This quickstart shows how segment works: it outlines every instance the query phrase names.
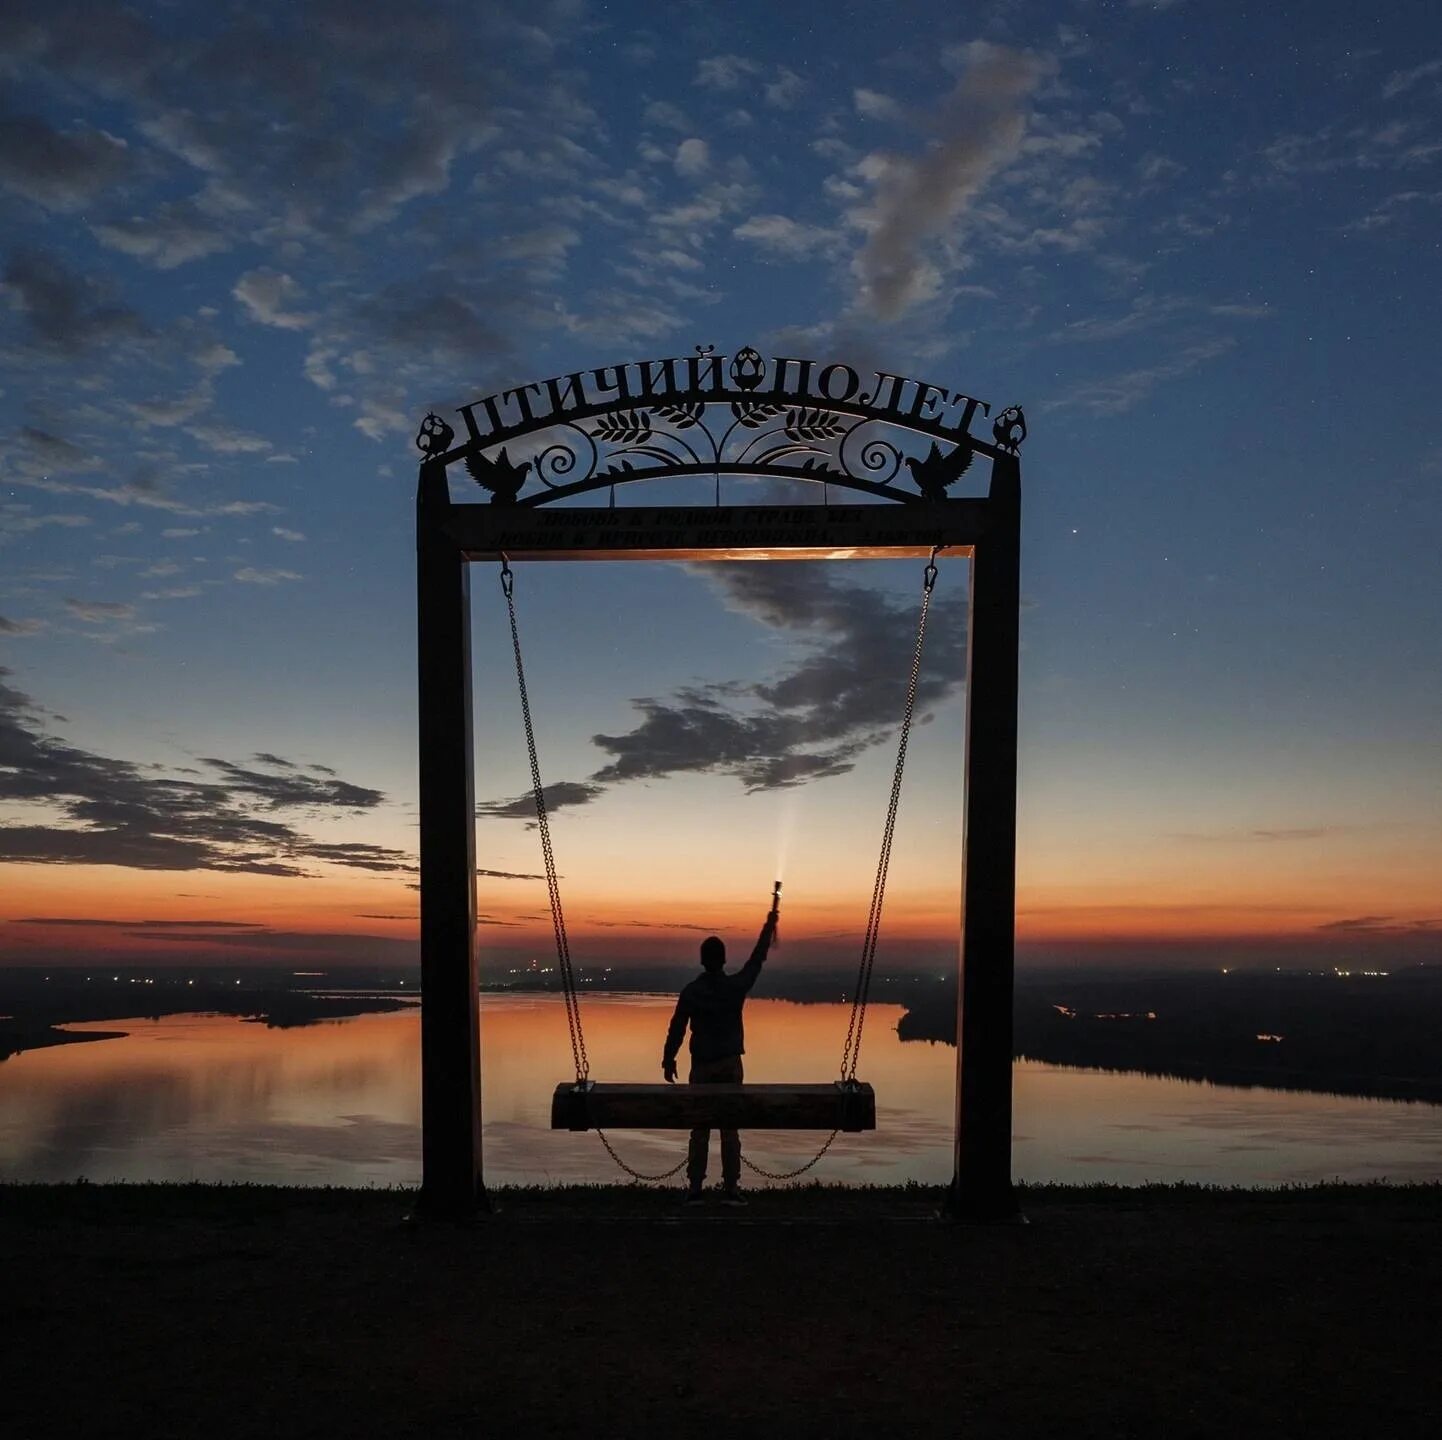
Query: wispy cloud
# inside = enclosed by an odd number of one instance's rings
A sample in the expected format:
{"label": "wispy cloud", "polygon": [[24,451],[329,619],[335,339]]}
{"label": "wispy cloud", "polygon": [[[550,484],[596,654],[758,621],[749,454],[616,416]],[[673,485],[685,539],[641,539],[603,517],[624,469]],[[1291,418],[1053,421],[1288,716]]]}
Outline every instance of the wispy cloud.
{"label": "wispy cloud", "polygon": [[1175,355],[1152,364],[1113,375],[1079,382],[1059,396],[1043,402],[1041,408],[1045,410],[1080,408],[1100,416],[1118,415],[1132,410],[1163,383],[1183,377],[1234,349],[1235,340],[1224,337],[1188,345]]}
{"label": "wispy cloud", "polygon": [[69,211],[81,210],[131,172],[134,159],[127,143],[103,130],[80,126],[61,131],[36,116],[0,113],[0,185],[48,210]]}
{"label": "wispy cloud", "polygon": [[1186,841],[1211,844],[1226,844],[1285,843],[1317,840],[1340,833],[1343,827],[1318,825],[1314,826],[1240,829],[1215,832],[1182,832],[1172,838]]}
{"label": "wispy cloud", "polygon": [[[708,774],[732,778],[750,791],[782,789],[849,772],[864,752],[895,736],[904,685],[898,657],[908,653],[916,613],[865,586],[804,572],[809,566],[705,566],[704,579],[719,588],[725,604],[799,645],[801,657],[774,679],[762,682],[716,681],[632,702],[641,719],[629,732],[593,735],[592,743],[610,759],[583,782],[564,782],[546,789],[548,808],[594,802],[612,785],[684,774]],[[965,607],[954,605],[934,609],[926,663],[917,695],[922,714],[955,692],[965,671]],[[494,818],[530,818],[534,813],[529,795],[478,806],[478,813]]]}
{"label": "wispy cloud", "polygon": [[264,928],[257,922],[244,922],[231,920],[193,919],[143,919],[139,920],[87,917],[18,917],[9,922],[17,925],[54,926],[65,927],[135,929],[183,928],[189,930],[216,929],[249,930]]}
{"label": "wispy cloud", "polygon": [[1434,58],[1407,69],[1396,71],[1389,75],[1382,88],[1383,98],[1391,99],[1411,89],[1424,80],[1435,77],[1442,78],[1442,58]]}
{"label": "wispy cloud", "polygon": [[1400,920],[1392,916],[1378,915],[1362,915],[1324,923],[1315,927],[1321,932],[1405,935],[1413,934],[1430,935],[1442,929],[1442,918],[1430,918],[1411,920]]}
{"label": "wispy cloud", "polygon": [[0,861],[40,864],[100,864],[147,870],[205,870],[299,877],[317,862],[398,875],[415,870],[406,853],[367,843],[321,842],[276,815],[283,810],[319,815],[374,810],[384,801],[381,792],[333,777],[321,779],[286,762],[273,766],[241,764],[214,757],[200,761],[211,772],[198,778],[168,776],[132,762],[113,759],[67,743],[46,731],[44,710],[7,682],[11,672],[0,666],[0,802],[42,809],[43,820],[0,823]]}
{"label": "wispy cloud", "polygon": [[37,634],[44,629],[44,622],[35,618],[13,619],[0,614],[0,635],[25,636]]}
{"label": "wispy cloud", "polygon": [[926,146],[914,152],[874,151],[856,165],[855,173],[869,188],[869,200],[856,211],[855,220],[867,236],[851,267],[861,290],[861,306],[876,318],[890,322],[938,294],[940,274],[926,244],[971,204],[993,176],[1019,155],[1026,131],[1031,97],[1049,67],[1036,56],[977,40],[960,51],[962,74],[931,124]]}
{"label": "wispy cloud", "polygon": [[299,573],[280,568],[261,568],[246,566],[234,572],[234,579],[242,583],[270,587],[289,582],[300,581],[303,577]]}

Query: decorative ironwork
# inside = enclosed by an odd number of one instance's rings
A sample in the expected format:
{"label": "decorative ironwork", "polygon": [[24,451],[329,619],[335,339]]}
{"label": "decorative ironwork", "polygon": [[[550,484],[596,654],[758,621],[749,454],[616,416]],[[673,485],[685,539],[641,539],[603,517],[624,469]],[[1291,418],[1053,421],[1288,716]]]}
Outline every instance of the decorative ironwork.
{"label": "decorative ironwork", "polygon": [[731,380],[737,388],[748,392],[757,388],[764,377],[766,370],[765,362],[760,354],[753,348],[748,346],[739,351],[732,361],[729,371]]}
{"label": "decorative ironwork", "polygon": [[494,459],[487,459],[481,452],[468,453],[465,458],[466,469],[477,483],[492,493],[494,503],[510,503],[514,501],[524,484],[527,472],[532,468],[532,462],[526,460],[519,465],[511,463],[504,447]]}
{"label": "decorative ironwork", "polygon": [[[466,433],[458,447],[450,425],[428,414],[415,443],[429,459],[464,460],[468,472],[496,503],[536,506],[624,481],[670,477],[768,477],[821,482],[904,503],[941,499],[980,454],[1014,453],[1027,434],[1019,405],[996,417],[990,442],[970,433],[975,412],[991,417],[987,402],[927,382],[878,371],[867,385],[851,366],[787,357],[766,357],[749,345],[728,356],[701,345],[689,356],[602,367],[516,387],[460,407]],[[540,486],[524,493],[532,477]]]}
{"label": "decorative ironwork", "polygon": [[919,490],[927,499],[943,499],[947,488],[968,469],[974,457],[974,452],[969,445],[958,444],[945,456],[934,442],[927,455],[921,459],[908,456],[906,463]]}
{"label": "decorative ironwork", "polygon": [[999,448],[1010,453],[1016,453],[1027,437],[1027,427],[1022,407],[1018,405],[1009,407],[998,416],[993,425],[993,434]]}
{"label": "decorative ironwork", "polygon": [[454,429],[432,411],[423,420],[415,441],[417,448],[429,456],[440,456],[448,450],[455,435]]}

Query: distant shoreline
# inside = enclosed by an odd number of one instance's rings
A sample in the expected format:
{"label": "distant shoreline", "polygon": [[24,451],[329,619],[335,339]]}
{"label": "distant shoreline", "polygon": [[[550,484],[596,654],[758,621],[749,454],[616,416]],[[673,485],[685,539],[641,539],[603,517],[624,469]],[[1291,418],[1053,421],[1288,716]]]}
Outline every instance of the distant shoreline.
{"label": "distant shoreline", "polygon": [[[1442,978],[1430,970],[1390,985],[1313,977],[1199,975],[1119,977],[1018,977],[1013,1050],[1017,1058],[1066,1067],[1230,1086],[1442,1105],[1442,1061],[1434,1039],[1442,1030]],[[97,976],[0,972],[0,1062],[24,1051],[126,1036],[125,1028],[73,1031],[65,1026],[153,1019],[183,1014],[221,1014],[279,1029],[414,1007],[421,999],[414,978],[358,970],[323,975],[262,972],[192,975],[162,970]],[[955,988],[928,977],[905,977],[875,1001],[904,1008],[896,1029],[901,1041],[955,1044]],[[835,978],[779,976],[768,997],[800,1003],[835,1003],[839,997]],[[589,995],[668,995],[670,976],[626,975]],[[482,995],[560,994],[555,986],[538,978],[483,983]]]}
{"label": "distant shoreline", "polygon": [[62,985],[50,993],[35,985],[0,987],[0,1062],[29,1050],[126,1037],[127,1030],[79,1031],[61,1027],[85,1024],[150,1020],[186,1014],[219,1014],[276,1028],[292,1028],[369,1013],[380,1013],[415,1007],[419,998],[382,993],[312,994],[299,989],[238,987],[231,985],[186,982],[161,986],[158,991],[148,988],[144,997],[99,988],[88,992],[73,985]]}

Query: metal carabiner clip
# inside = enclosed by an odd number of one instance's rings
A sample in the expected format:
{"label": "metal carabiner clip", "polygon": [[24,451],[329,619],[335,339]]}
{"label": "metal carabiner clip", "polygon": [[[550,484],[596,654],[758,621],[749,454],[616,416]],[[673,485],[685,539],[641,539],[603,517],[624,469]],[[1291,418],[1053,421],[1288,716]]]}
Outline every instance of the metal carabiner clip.
{"label": "metal carabiner clip", "polygon": [[926,592],[931,593],[938,576],[938,568],[935,562],[939,554],[944,547],[936,544],[932,549],[928,563],[924,571],[924,588]]}

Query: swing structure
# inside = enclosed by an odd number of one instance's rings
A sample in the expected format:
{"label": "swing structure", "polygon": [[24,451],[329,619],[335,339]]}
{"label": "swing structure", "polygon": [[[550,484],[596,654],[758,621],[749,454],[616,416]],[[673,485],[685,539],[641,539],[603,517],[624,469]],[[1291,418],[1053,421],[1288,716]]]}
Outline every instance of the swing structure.
{"label": "swing structure", "polygon": [[[636,1179],[669,1179],[636,1171],[612,1147],[607,1130],[723,1127],[829,1131],[816,1154],[793,1171],[756,1173],[782,1180],[811,1170],[841,1133],[875,1129],[875,1095],[857,1071],[938,556],[970,558],[956,1161],[946,1212],[960,1219],[1010,1219],[1017,1213],[1010,1175],[1020,448],[1027,426],[1018,406],[996,415],[989,440],[971,432],[978,413],[993,418],[985,401],[880,371],[869,386],[848,366],[701,348],[692,356],[582,371],[491,395],[459,409],[465,436],[431,413],[416,440],[423,454],[417,503],[421,850],[423,1208],[453,1216],[487,1208],[482,1166],[468,568],[472,561],[500,563],[575,1074],[552,1097],[552,1127],[595,1131],[613,1160]],[[919,617],[872,900],[838,1079],[832,1084],[675,1086],[592,1081],[527,689],[511,561],[864,559],[926,556]],[[805,480],[819,488],[818,504],[724,505],[722,485],[733,477]],[[618,485],[662,479],[711,481],[707,503],[658,507],[615,504]],[[946,492],[982,456],[992,463],[987,495],[951,499]],[[453,498],[449,467],[459,461],[490,503]],[[604,510],[573,502],[606,491]],[[837,491],[859,493],[863,503],[833,503]]]}

